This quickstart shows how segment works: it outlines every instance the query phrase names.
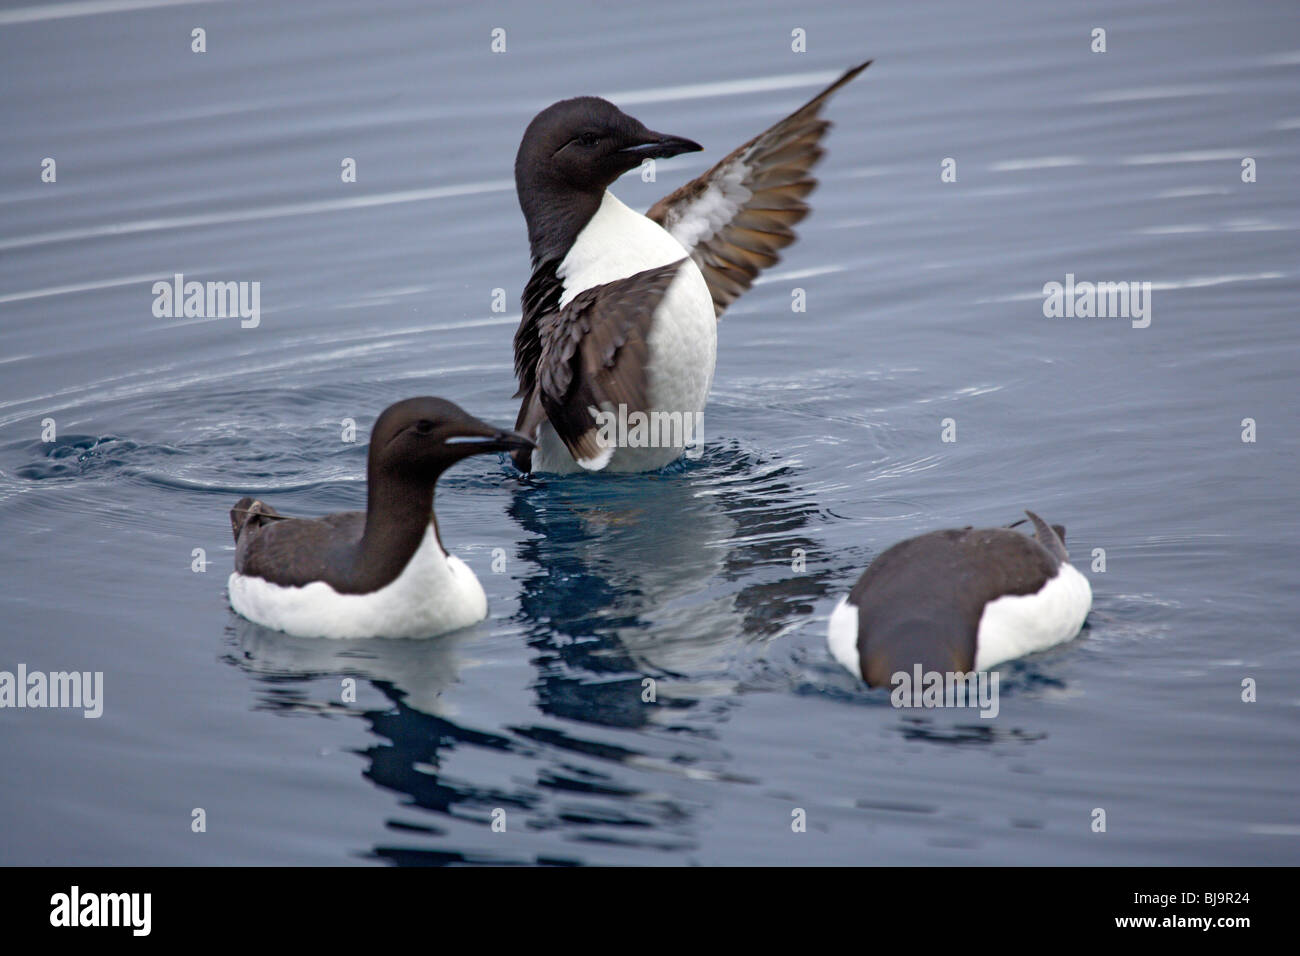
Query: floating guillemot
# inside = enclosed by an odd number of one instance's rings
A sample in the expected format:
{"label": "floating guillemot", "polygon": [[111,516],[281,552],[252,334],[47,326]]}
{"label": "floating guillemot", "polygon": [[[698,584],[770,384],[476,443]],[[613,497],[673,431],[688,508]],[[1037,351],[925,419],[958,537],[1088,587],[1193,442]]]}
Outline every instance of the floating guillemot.
{"label": "floating guillemot", "polygon": [[1065,528],[1048,525],[1034,513],[1026,511],[1036,530],[1033,538],[1007,528],[941,530],[895,544],[875,559],[830,617],[827,640],[834,659],[872,686],[888,686],[894,673],[911,673],[918,663],[924,671],[969,673],[988,669],[1000,663],[1069,640],[1079,632],[1092,603],[1088,579],[1070,564],[1064,544]]}
{"label": "floating guillemot", "polygon": [[341,638],[431,636],[475,623],[487,616],[486,595],[470,568],[443,549],[433,508],[434,485],[445,470],[468,455],[533,447],[527,437],[489,426],[443,398],[422,397],[403,400],[384,410],[373,427],[367,463],[367,511],[330,514],[318,519],[285,518],[264,503],[246,496],[229,513],[238,550],[228,588],[232,608],[258,624],[300,636]]}
{"label": "floating guillemot", "polygon": [[[685,434],[705,406],[715,366],[718,317],[795,238],[792,227],[810,211],[803,200],[817,184],[808,172],[824,153],[820,143],[830,123],[819,115],[829,96],[867,67],[870,61],[851,69],[797,111],[729,154],[704,174],[664,198],[641,216],[607,191],[616,178],[644,161],[703,149],[691,140],[654,132],[607,101],[589,96],[559,101],[538,114],[526,129],[514,164],[517,193],[528,228],[533,272],[523,294],[523,314],[515,339],[515,365],[522,402],[515,429],[537,441],[536,450],[515,452],[513,459],[520,470],[546,472],[654,470],[673,461],[683,453]],[[596,416],[617,414],[667,413],[650,424],[657,441],[616,444]]]}

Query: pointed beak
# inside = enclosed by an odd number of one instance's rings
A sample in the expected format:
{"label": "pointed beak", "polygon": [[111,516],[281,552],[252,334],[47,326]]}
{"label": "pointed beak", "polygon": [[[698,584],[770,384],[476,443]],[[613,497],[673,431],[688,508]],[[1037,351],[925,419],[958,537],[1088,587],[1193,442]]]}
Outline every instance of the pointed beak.
{"label": "pointed beak", "polygon": [[700,151],[704,148],[690,139],[663,134],[647,130],[642,140],[620,150],[619,153],[640,160],[647,158],[669,158],[683,153]]}
{"label": "pointed beak", "polygon": [[534,442],[525,436],[511,430],[497,429],[480,421],[472,425],[468,425],[444,440],[445,444],[462,451],[465,455],[535,448]]}

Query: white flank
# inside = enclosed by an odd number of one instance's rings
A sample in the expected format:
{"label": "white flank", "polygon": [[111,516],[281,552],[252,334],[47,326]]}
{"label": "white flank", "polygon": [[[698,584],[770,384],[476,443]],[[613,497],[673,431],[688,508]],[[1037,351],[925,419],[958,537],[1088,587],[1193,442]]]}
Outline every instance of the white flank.
{"label": "white flank", "polygon": [[301,637],[348,638],[385,637],[430,637],[467,626],[487,617],[486,595],[472,571],[461,560],[443,552],[430,525],[420,545],[399,576],[384,588],[365,595],[340,594],[322,580],[298,588],[277,585],[255,576],[231,574],[228,584],[230,603],[237,612],[255,623]]}
{"label": "white flank", "polygon": [[[716,360],[717,326],[712,299],[702,273],[679,242],[656,223],[626,206],[608,190],[597,212],[580,233],[556,272],[565,285],[560,302],[563,307],[582,291],[685,258],[685,262],[667,290],[655,314],[647,341],[649,352],[648,375],[650,410],[696,414],[703,410],[711,384]],[[572,473],[583,469],[616,472],[639,472],[659,469],[680,457],[685,446],[616,448],[603,465],[598,461],[578,465],[548,423],[543,423],[536,434],[537,448],[532,454],[532,470],[547,473]]]}
{"label": "white flank", "polygon": [[827,636],[829,648],[833,658],[860,680],[862,676],[858,644],[859,620],[857,606],[851,604],[846,596],[836,607],[829,618]]}
{"label": "white flank", "polygon": [[1091,589],[1087,578],[1067,562],[1063,562],[1056,574],[1035,594],[1001,597],[987,604],[981,616],[977,636],[976,670],[985,670],[1006,661],[1059,644],[1077,635],[1091,607]]}

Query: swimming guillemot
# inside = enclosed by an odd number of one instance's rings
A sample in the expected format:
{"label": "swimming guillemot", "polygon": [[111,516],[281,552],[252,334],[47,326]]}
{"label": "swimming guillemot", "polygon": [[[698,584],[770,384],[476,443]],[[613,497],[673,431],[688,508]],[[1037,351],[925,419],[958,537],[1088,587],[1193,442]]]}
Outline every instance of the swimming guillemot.
{"label": "swimming guillemot", "polygon": [[432,636],[472,624],[487,616],[486,595],[471,569],[442,547],[433,505],[435,483],[447,468],[469,455],[533,447],[529,438],[482,423],[447,400],[420,396],[389,406],[374,423],[367,457],[367,511],[330,514],[318,519],[285,518],[263,502],[245,496],[229,513],[236,544],[235,571],[227,582],[231,606],[240,614],[258,624],[299,636],[340,638]]}
{"label": "swimming guillemot", "polygon": [[1069,640],[1079,632],[1091,606],[1091,589],[1087,578],[1070,564],[1064,544],[1065,528],[1048,525],[1034,513],[1026,511],[1035,528],[1034,539],[1008,528],[941,530],[897,543],[876,558],[830,616],[827,639],[834,659],[871,686],[887,686],[896,672],[911,673],[918,663],[924,671],[959,673],[986,670],[1000,663]]}
{"label": "swimming guillemot", "polygon": [[[691,140],[654,132],[607,101],[589,96],[559,101],[538,114],[526,129],[514,164],[517,193],[528,228],[533,271],[523,293],[523,315],[515,337],[515,365],[521,405],[515,428],[536,440],[536,450],[515,452],[512,460],[524,472],[653,471],[681,456],[689,429],[705,405],[715,366],[718,317],[795,238],[792,227],[810,211],[803,200],[817,184],[808,172],[824,153],[820,143],[830,123],[819,115],[829,96],[868,67],[869,61],[851,69],[798,110],[729,154],[704,174],[664,198],[641,216],[607,191],[616,178],[644,161],[703,149]],[[651,440],[618,444],[597,415],[667,414],[650,421]]]}

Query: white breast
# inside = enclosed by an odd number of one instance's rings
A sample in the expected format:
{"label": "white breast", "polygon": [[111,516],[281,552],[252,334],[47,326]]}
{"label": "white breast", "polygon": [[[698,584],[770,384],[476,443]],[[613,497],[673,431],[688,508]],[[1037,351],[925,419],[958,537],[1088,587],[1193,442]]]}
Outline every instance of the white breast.
{"label": "white breast", "polygon": [[998,664],[1066,641],[1078,634],[1091,607],[1091,589],[1087,578],[1068,562],[1062,562],[1057,574],[1035,594],[1001,597],[987,604],[981,616],[977,637],[976,670],[985,670]]}
{"label": "white breast", "polygon": [[579,293],[594,286],[614,281],[687,257],[688,251],[658,224],[627,206],[606,190],[600,207],[581,231],[557,269],[557,275],[564,284],[559,306],[564,307]]}
{"label": "white breast", "polygon": [[461,560],[442,551],[431,525],[417,550],[399,576],[384,588],[366,595],[341,594],[321,580],[302,587],[288,587],[270,583],[261,578],[233,573],[228,582],[230,604],[239,614],[259,624],[298,636],[336,638],[393,637],[429,637],[470,625],[487,617],[486,595],[472,571]]}
{"label": "white breast", "polygon": [[[556,272],[563,284],[561,307],[584,290],[682,259],[686,259],[655,313],[647,343],[650,357],[647,366],[650,410],[690,413],[703,412],[716,364],[717,323],[711,297],[703,275],[681,244],[655,222],[632,210],[607,191],[597,212],[580,233]],[[617,448],[603,470],[617,472],[647,471],[662,467],[681,457],[682,446],[655,448]],[[541,472],[561,473],[581,471],[549,424],[543,423],[536,437],[538,448],[532,455],[532,469]]]}

